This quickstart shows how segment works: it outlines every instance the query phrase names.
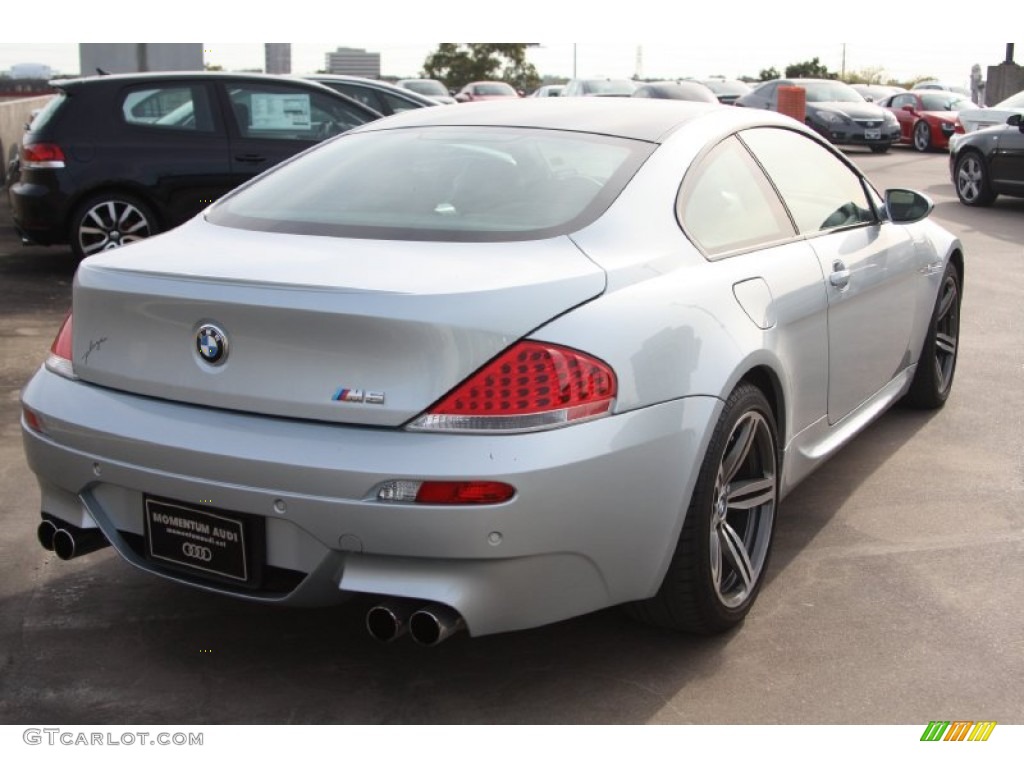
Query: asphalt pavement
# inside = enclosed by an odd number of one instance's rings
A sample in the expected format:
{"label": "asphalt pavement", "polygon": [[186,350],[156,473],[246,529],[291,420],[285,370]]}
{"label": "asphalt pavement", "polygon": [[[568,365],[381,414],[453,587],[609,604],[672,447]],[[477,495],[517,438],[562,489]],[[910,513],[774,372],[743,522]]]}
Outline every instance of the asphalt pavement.
{"label": "asphalt pavement", "polygon": [[909,187],[925,192],[937,202],[933,216],[965,242],[966,264],[960,357],[951,400],[937,414],[894,408],[801,485],[782,505],[767,583],[743,627],[723,637],[696,638],[648,628],[611,609],[535,630],[474,639],[462,634],[431,650],[406,641],[382,646],[369,638],[362,623],[369,602],[358,598],[340,608],[308,610],[253,606],[187,589],[135,570],[109,549],[65,563],[35,543],[40,494],[21,450],[18,392],[44,357],[70,300],[75,260],[66,249],[22,247],[14,235],[5,201],[0,209],[0,723],[429,723],[920,724],[939,719],[1024,723],[1024,380],[1024,200],[999,199],[991,209],[969,210],[955,199],[944,156],[897,148],[882,157],[854,149],[850,155],[879,187]]}

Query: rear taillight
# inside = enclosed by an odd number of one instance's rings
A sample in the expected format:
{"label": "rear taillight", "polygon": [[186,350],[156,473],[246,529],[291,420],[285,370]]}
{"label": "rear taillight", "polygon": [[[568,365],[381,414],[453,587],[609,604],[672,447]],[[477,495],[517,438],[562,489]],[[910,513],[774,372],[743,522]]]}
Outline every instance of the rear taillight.
{"label": "rear taillight", "polygon": [[28,169],[65,168],[65,155],[60,146],[50,143],[36,143],[23,146],[21,152],[21,166]]}
{"label": "rear taillight", "polygon": [[954,133],[959,134],[965,134],[965,129],[959,117],[957,117],[954,122]]}
{"label": "rear taillight", "polygon": [[72,357],[72,336],[73,324],[72,315],[69,310],[51,346],[50,351],[45,363],[47,369],[64,377],[72,379],[77,378],[73,372]]}
{"label": "rear taillight", "polygon": [[562,426],[611,414],[617,389],[615,374],[607,364],[577,350],[536,341],[523,341],[514,345],[467,379],[427,412],[409,425],[414,430],[491,433],[534,431]]}

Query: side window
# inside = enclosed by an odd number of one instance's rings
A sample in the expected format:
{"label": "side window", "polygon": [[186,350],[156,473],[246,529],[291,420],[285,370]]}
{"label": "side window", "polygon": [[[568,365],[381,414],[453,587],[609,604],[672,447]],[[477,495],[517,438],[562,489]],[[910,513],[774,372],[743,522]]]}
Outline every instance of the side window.
{"label": "side window", "polygon": [[893,107],[897,109],[901,109],[912,106],[916,103],[916,98],[910,94],[905,96],[898,96],[893,102]]}
{"label": "side window", "polygon": [[[398,113],[410,109],[418,108],[419,105],[397,96],[387,93],[378,93],[377,95],[390,109],[390,113]],[[378,111],[382,111],[384,114],[388,114],[389,109],[378,109]]]}
{"label": "side window", "polygon": [[320,141],[369,121],[370,117],[355,107],[334,99],[329,95],[274,85],[237,83],[228,86],[229,98],[240,135],[246,138],[287,140]]}
{"label": "side window", "polygon": [[739,135],[754,153],[774,183],[802,234],[808,234],[859,224],[874,223],[877,219],[859,175],[833,153],[817,142],[797,132],[781,128],[756,128],[742,131]]}
{"label": "side window", "polygon": [[377,93],[371,89],[356,85],[347,84],[341,84],[338,90],[342,93],[372,109],[379,112],[383,112],[379,97]]}
{"label": "side window", "polygon": [[208,94],[203,85],[167,85],[163,86],[137,86],[124,91],[121,98],[121,114],[126,124],[170,131],[197,132],[213,132],[214,126]]}
{"label": "side window", "polygon": [[685,232],[708,256],[717,256],[728,252],[776,242],[795,236],[795,230],[776,194],[763,173],[744,146],[733,136],[719,144],[686,173],[677,205],[677,216]]}

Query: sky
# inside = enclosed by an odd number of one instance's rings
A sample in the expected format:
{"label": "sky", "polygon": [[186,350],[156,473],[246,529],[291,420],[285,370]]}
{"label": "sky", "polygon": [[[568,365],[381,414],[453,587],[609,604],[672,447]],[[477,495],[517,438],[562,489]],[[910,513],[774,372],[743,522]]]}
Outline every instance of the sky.
{"label": "sky", "polygon": [[[5,24],[0,29],[0,72],[18,63],[43,63],[60,73],[73,74],[79,71],[77,42],[232,40],[203,44],[207,63],[230,69],[263,68],[263,40],[329,40],[333,42],[292,42],[293,72],[308,73],[324,67],[324,54],[343,45],[382,53],[382,75],[418,76],[424,60],[440,40],[543,39],[635,40],[640,42],[547,42],[530,49],[528,56],[540,73],[570,78],[575,68],[579,76],[629,77],[638,72],[645,77],[757,76],[761,70],[816,58],[834,72],[845,70],[883,69],[888,77],[906,81],[928,75],[966,86],[974,63],[986,68],[1003,60],[1006,43],[960,36],[953,18],[940,13],[919,15],[919,8],[887,6],[883,14],[823,15],[811,0],[778,0],[774,3],[740,0],[717,6],[705,0],[677,6],[651,0],[599,4],[595,2],[526,0],[490,4],[477,0],[390,0],[377,10],[339,0],[303,0],[302,4],[216,5],[206,0],[177,0],[166,4],[97,0],[80,6],[58,1],[60,12],[48,13],[44,26]],[[1024,6],[1002,12],[1007,29],[1024,30]],[[1016,44],[1016,60],[1024,64],[1024,44]],[[161,8],[174,9],[149,24]]]}

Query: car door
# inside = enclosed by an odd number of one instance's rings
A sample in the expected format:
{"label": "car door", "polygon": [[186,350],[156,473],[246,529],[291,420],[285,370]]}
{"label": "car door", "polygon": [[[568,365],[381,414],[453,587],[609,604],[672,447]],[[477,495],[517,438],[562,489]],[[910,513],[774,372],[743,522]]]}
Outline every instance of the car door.
{"label": "car door", "polygon": [[890,106],[900,125],[901,135],[902,140],[908,142],[911,140],[913,127],[916,122],[916,111],[918,107],[918,97],[909,93],[895,96],[889,101]]}
{"label": "car door", "polygon": [[148,196],[159,208],[159,214],[165,227],[175,226],[194,215],[233,187],[228,136],[210,83],[182,78],[169,78],[135,83],[120,90],[117,95],[116,119],[120,124],[112,135],[97,144],[95,165],[102,163],[106,179],[127,179],[146,188]]}
{"label": "car door", "polygon": [[1024,135],[1019,125],[1005,127],[998,135],[998,142],[990,157],[990,168],[993,184],[998,191],[1013,195],[1024,195]]}
{"label": "car door", "polygon": [[788,129],[763,127],[744,131],[739,134],[757,156],[780,193],[798,229],[813,248],[824,274],[828,305],[828,418],[832,425],[848,415],[906,368],[917,351],[909,348],[923,302],[930,302],[926,274],[927,254],[918,251],[905,228],[883,220],[877,211],[878,205],[862,177],[835,152]]}
{"label": "car door", "polygon": [[273,82],[240,78],[218,80],[222,107],[229,122],[230,157],[232,174],[235,184],[239,184],[319,142],[377,118],[377,114],[340,95],[301,83]]}

